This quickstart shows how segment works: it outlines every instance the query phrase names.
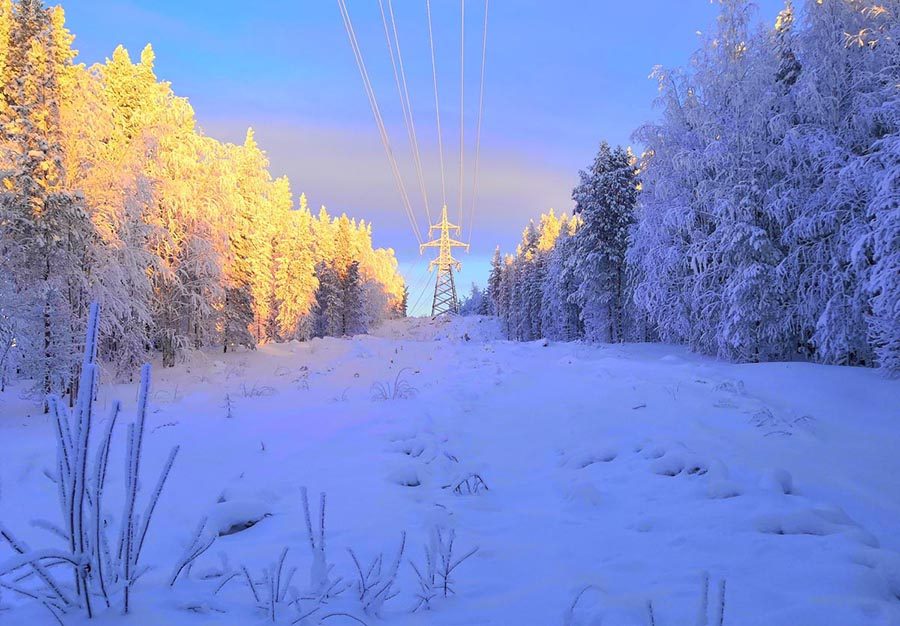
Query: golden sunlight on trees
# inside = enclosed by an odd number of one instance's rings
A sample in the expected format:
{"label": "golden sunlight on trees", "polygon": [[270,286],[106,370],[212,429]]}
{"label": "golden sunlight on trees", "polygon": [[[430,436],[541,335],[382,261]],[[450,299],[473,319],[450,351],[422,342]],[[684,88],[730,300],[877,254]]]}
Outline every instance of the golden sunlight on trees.
{"label": "golden sunlight on trees", "polygon": [[[224,144],[204,135],[197,126],[192,106],[154,73],[154,50],[148,45],[135,62],[121,45],[104,63],[89,67],[75,63],[74,37],[66,28],[62,8],[46,9],[39,0],[0,0],[0,97],[2,195],[0,199],[0,317],[14,328],[23,359],[18,369],[40,381],[41,392],[71,392],[77,363],[67,357],[80,334],[86,302],[98,298],[104,308],[101,353],[122,374],[158,351],[170,367],[184,350],[216,345],[226,350],[239,344],[250,348],[272,340],[308,339],[324,328],[340,334],[363,331],[379,319],[402,313],[404,285],[392,250],[373,250],[370,225],[342,215],[333,219],[324,208],[314,217],[303,195],[295,205],[289,180],[270,176],[268,159],[250,129],[242,145]],[[326,295],[320,287],[320,270],[334,275]],[[316,323],[329,310],[334,323]]]}

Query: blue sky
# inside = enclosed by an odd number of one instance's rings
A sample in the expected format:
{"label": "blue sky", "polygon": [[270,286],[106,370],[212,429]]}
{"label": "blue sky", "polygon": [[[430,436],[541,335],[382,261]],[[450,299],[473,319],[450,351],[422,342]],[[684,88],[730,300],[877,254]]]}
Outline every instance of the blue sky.
{"label": "blue sky", "polygon": [[[305,192],[314,207],[325,204],[332,213],[346,212],[373,221],[375,244],[394,248],[410,283],[414,302],[423,291],[426,259],[420,260],[415,239],[407,223],[346,36],[336,0],[272,0],[262,4],[233,0],[188,3],[183,0],[62,0],[82,63],[102,62],[121,43],[136,56],[149,41],[156,51],[158,77],[171,82],[177,94],[190,98],[204,132],[221,140],[240,141],[250,125],[271,160],[273,175],[289,174],[295,192]],[[512,251],[527,220],[552,207],[560,211],[571,210],[570,193],[579,169],[589,164],[600,139],[629,146],[632,130],[658,115],[653,106],[657,86],[648,76],[654,65],[683,66],[699,43],[698,33],[713,28],[717,8],[707,0],[491,0],[490,5],[485,100],[479,191],[469,254],[462,253],[461,290],[474,281],[483,282],[494,246]],[[424,0],[393,0],[431,203],[440,197],[440,174]],[[348,0],[349,9],[384,117],[421,225],[427,222],[417,188],[377,0]],[[460,3],[456,0],[432,0],[445,154],[448,204],[455,209],[459,153]],[[466,160],[472,164],[477,106],[483,0],[466,0]],[[783,0],[757,0],[759,18],[772,22]],[[466,195],[471,194],[471,170],[466,169]],[[430,305],[426,292],[417,312]]]}

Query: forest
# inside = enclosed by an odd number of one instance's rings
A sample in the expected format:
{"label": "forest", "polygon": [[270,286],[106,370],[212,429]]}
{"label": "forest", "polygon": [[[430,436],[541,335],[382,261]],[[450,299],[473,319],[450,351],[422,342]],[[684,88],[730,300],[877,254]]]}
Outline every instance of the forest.
{"label": "forest", "polygon": [[697,351],[740,362],[795,360],[876,367],[895,374],[900,372],[900,47],[897,3],[807,1],[798,12],[789,1],[771,28],[754,27],[752,4],[736,1],[722,2],[717,27],[686,68],[656,68],[661,118],[633,132],[640,154],[604,143],[571,195],[576,205],[572,216],[549,213],[527,225],[514,255],[495,253],[486,290],[475,289],[464,310],[501,316],[507,337],[525,341],[543,338],[600,342],[651,341],[686,344]]}
{"label": "forest", "polygon": [[0,176],[0,389],[10,377],[34,379],[36,395],[75,393],[80,350],[89,302],[97,300],[103,309],[98,351],[116,378],[131,378],[143,362],[158,353],[164,366],[173,366],[187,351],[210,346],[251,348],[267,342],[355,334],[386,318],[405,314],[405,286],[392,249],[373,249],[370,224],[322,210],[312,213],[303,194],[296,200],[288,178],[272,178],[265,153],[249,129],[242,145],[224,144],[202,133],[189,102],[154,75],[154,52],[148,44],[136,63],[120,45],[104,63],[89,67],[79,64],[61,7],[45,8],[40,0],[0,0]]}

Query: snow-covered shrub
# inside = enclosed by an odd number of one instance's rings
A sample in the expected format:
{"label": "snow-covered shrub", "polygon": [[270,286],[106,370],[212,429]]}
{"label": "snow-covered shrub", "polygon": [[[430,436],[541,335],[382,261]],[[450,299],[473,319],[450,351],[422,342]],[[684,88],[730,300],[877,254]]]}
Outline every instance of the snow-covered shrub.
{"label": "snow-covered shrub", "polygon": [[484,491],[488,491],[489,487],[482,477],[476,473],[469,473],[457,479],[450,484],[444,486],[445,489],[451,489],[452,492],[458,495],[474,495]]}
{"label": "snow-covered shrub", "polygon": [[485,315],[490,314],[489,296],[486,290],[479,288],[474,282],[471,286],[470,293],[460,302],[459,314],[464,316]]}

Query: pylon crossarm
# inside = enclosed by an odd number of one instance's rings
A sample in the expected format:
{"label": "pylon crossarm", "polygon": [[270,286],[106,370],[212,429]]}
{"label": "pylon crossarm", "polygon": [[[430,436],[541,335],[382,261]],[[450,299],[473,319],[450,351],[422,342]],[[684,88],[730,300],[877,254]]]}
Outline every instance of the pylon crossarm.
{"label": "pylon crossarm", "polygon": [[455,247],[464,247],[468,251],[469,246],[470,245],[453,239],[448,239],[448,242],[450,246]]}
{"label": "pylon crossarm", "polygon": [[[434,224],[429,227],[429,232],[437,230],[440,231],[444,228],[443,224]],[[448,222],[446,226],[448,230],[454,230],[458,231],[461,230],[460,226],[452,224]]]}

